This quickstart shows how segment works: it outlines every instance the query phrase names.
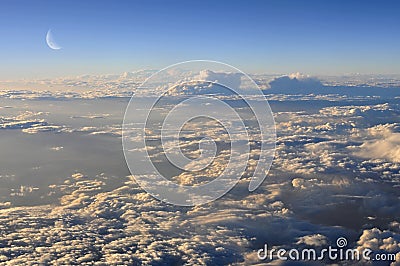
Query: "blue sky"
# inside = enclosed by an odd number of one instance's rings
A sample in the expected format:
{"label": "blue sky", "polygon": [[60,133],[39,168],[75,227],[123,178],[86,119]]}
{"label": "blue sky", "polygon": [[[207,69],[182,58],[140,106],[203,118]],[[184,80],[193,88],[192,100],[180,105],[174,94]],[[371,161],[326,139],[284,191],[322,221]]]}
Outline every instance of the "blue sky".
{"label": "blue sky", "polygon": [[[203,59],[222,61],[249,72],[286,73],[298,71],[309,74],[378,73],[400,73],[400,2],[392,1],[243,1],[78,1],[34,1],[2,0],[0,4],[0,79],[33,78],[99,73],[116,73],[146,68],[161,68],[184,60]],[[51,27],[56,42],[64,48],[58,51],[52,50],[45,44],[45,34]]]}

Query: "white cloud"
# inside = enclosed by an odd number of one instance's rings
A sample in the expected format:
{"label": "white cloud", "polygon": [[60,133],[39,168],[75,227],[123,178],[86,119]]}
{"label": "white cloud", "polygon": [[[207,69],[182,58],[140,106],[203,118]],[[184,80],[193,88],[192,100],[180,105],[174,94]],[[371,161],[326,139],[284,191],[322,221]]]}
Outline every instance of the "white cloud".
{"label": "white cloud", "polygon": [[[32,261],[57,264],[87,263],[98,264],[167,264],[176,263],[199,264],[242,264],[259,263],[254,252],[265,243],[277,248],[282,247],[324,246],[342,235],[353,239],[359,237],[356,246],[360,248],[372,246],[387,252],[397,249],[400,230],[398,221],[393,221],[399,214],[398,192],[400,164],[397,160],[399,130],[397,105],[384,103],[378,104],[362,99],[334,96],[295,96],[279,95],[274,97],[276,112],[278,139],[276,157],[271,171],[263,185],[252,194],[247,191],[249,176],[245,175],[236,187],[222,199],[206,205],[187,208],[173,206],[159,202],[139,188],[133,178],[115,188],[121,177],[91,176],[83,172],[76,172],[61,182],[50,186],[48,194],[59,195],[60,201],[50,205],[31,207],[14,207],[8,201],[0,203],[0,228],[2,235],[0,250],[0,260],[8,264],[20,265]],[[115,116],[107,111],[98,111],[85,115],[68,117],[79,121],[74,128],[50,123],[43,119],[44,114],[24,113],[4,117],[0,126],[36,133],[42,131],[63,132],[88,137],[102,133],[102,140],[119,136],[121,128],[114,120]],[[134,75],[127,74],[122,77],[84,77],[89,86],[99,85],[98,89],[73,94],[59,93],[27,93],[7,92],[3,97],[63,97],[90,98],[127,95],[125,90],[134,83]],[[175,181],[191,185],[216,177],[227,157],[225,153],[214,161],[215,170],[198,179],[192,174],[183,174],[172,177]],[[237,84],[238,79],[227,74],[204,72],[204,77],[216,80],[226,79]],[[27,185],[21,188],[18,184],[11,193],[28,195],[35,190],[35,186]],[[222,141],[221,132],[204,127],[202,133]],[[295,74],[286,78],[302,82],[310,77]],[[132,140],[140,141],[141,124],[136,126]],[[94,125],[81,123],[94,118],[103,123]],[[189,140],[183,145],[190,150],[197,142]],[[153,158],[158,157],[157,146],[151,149]],[[253,163],[257,161],[257,152],[253,151],[251,158]],[[78,84],[73,80],[63,80],[59,83]],[[53,143],[53,150],[59,150],[61,143]],[[8,179],[4,173],[0,178]]]}
{"label": "white cloud", "polygon": [[241,77],[244,75],[240,73],[233,73],[215,72],[208,70],[202,70],[196,79],[214,82],[224,85],[235,90],[239,89],[241,84]]}
{"label": "white cloud", "polygon": [[379,254],[377,253],[384,254],[397,254],[395,257],[395,261],[389,262],[391,266],[400,265],[400,235],[388,230],[381,230],[377,228],[373,228],[364,230],[357,243],[357,249],[361,252],[367,248],[373,250],[373,254]]}
{"label": "white cloud", "polygon": [[362,144],[359,148],[355,149],[354,155],[365,158],[376,159],[385,159],[390,161],[400,163],[400,133],[393,133],[391,134],[387,134],[382,138],[367,141]]}
{"label": "white cloud", "polygon": [[295,244],[304,244],[310,246],[314,246],[318,247],[321,246],[325,246],[328,244],[328,240],[326,237],[326,236],[319,234],[315,234],[313,235],[308,235],[301,237],[299,237],[297,243]]}

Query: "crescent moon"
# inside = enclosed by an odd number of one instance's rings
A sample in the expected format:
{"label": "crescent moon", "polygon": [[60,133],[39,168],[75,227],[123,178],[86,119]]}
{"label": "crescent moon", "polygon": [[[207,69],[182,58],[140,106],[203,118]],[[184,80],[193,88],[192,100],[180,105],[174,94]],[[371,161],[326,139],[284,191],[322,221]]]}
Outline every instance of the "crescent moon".
{"label": "crescent moon", "polygon": [[57,44],[54,39],[52,34],[51,29],[49,29],[46,35],[46,42],[49,47],[50,48],[54,50],[60,50],[62,47]]}

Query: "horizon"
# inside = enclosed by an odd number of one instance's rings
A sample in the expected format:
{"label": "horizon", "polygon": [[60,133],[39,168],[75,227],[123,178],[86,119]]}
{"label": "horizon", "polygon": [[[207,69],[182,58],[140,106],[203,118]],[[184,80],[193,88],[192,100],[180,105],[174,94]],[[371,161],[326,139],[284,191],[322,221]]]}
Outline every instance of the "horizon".
{"label": "horizon", "polygon": [[[158,68],[140,68],[128,70],[123,70],[119,72],[114,72],[94,73],[84,72],[72,75],[62,74],[55,76],[44,76],[32,78],[28,78],[4,79],[0,79],[0,82],[24,82],[49,80],[66,79],[70,78],[95,77],[121,77],[127,74],[136,74],[142,72],[159,72],[165,67],[157,69]],[[360,73],[356,72],[332,73],[323,73],[325,74],[311,73],[307,72],[307,73],[297,71],[291,72],[270,72],[252,71],[254,72],[242,71],[248,75],[253,76],[261,75],[262,76],[285,76],[300,75],[306,77],[322,78],[327,77],[337,78],[346,77],[400,77],[400,73]],[[189,60],[182,62],[199,61],[200,60]],[[172,66],[176,64],[172,64],[164,67]],[[202,59],[200,61],[204,61]]]}

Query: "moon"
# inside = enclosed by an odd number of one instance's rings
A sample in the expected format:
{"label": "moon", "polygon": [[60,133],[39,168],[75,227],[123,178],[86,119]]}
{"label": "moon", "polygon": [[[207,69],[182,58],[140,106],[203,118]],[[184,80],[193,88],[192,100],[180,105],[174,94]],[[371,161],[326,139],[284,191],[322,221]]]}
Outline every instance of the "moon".
{"label": "moon", "polygon": [[46,35],[46,42],[49,47],[50,48],[54,50],[60,50],[62,47],[57,44],[54,39],[52,34],[51,29],[49,29]]}

